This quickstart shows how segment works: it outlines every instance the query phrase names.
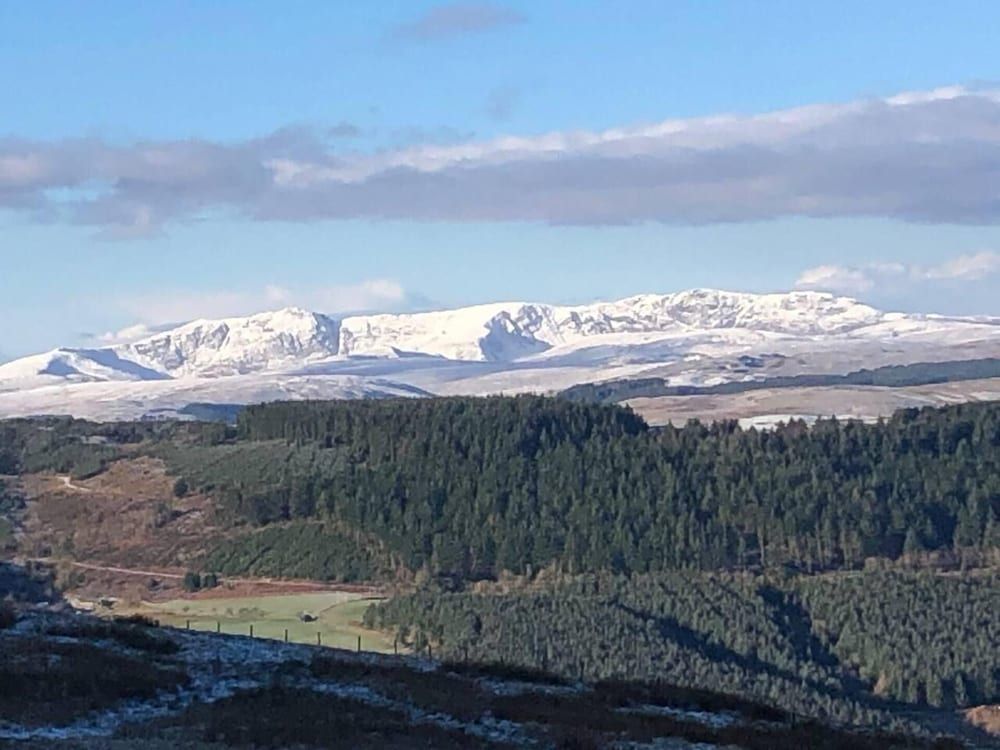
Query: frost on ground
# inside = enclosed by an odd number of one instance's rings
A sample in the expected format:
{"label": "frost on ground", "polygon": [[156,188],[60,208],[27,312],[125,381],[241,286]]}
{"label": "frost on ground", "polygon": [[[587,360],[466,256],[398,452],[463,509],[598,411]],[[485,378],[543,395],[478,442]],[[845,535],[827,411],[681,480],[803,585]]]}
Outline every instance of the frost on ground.
{"label": "frost on ground", "polygon": [[[60,746],[63,740],[88,750],[108,747],[109,738],[139,742],[122,747],[132,750],[153,739],[208,738],[216,747],[255,746],[256,740],[284,733],[295,747],[352,747],[356,739],[368,747],[528,748],[595,747],[660,750],[715,750],[719,748],[812,747],[819,736],[830,750],[882,750],[877,738],[794,719],[778,710],[729,697],[669,686],[624,682],[575,683],[505,665],[442,664],[417,657],[354,652],[239,636],[158,628],[135,622],[101,620],[90,615],[34,609],[21,611],[18,620],[0,631],[0,743],[26,741],[30,750]],[[897,747],[930,748],[917,740]]]}
{"label": "frost on ground", "polygon": [[624,711],[648,715],[656,715],[667,716],[704,725],[713,728],[721,728],[731,726],[740,722],[741,718],[739,714],[726,711],[712,712],[686,709],[657,705],[642,705],[624,709]]}
{"label": "frost on ground", "polygon": [[[473,721],[462,721],[444,712],[430,712],[388,697],[364,684],[341,682],[308,676],[307,666],[320,649],[313,647],[243,637],[163,630],[163,634],[179,646],[179,651],[163,661],[173,666],[182,666],[189,678],[188,684],[175,690],[164,690],[153,699],[124,701],[104,710],[90,713],[64,725],[27,726],[0,719],[0,740],[55,740],[113,736],[120,728],[178,714],[195,704],[210,704],[246,691],[273,686],[279,682],[285,686],[356,701],[377,708],[393,709],[406,715],[411,723],[433,725],[494,741],[527,746],[534,742],[517,724],[485,716]],[[55,626],[71,627],[78,618],[71,616],[46,614],[24,617],[12,628],[0,635],[0,644],[16,650],[18,638],[39,638],[54,644],[73,644],[85,639],[46,633]],[[388,657],[322,649],[324,659],[332,655],[348,664],[381,664]],[[393,660],[397,665],[401,660],[416,671],[436,669],[436,665],[414,658],[401,657]],[[124,653],[132,650],[112,640],[99,641],[101,648]]]}
{"label": "frost on ground", "polygon": [[702,743],[694,743],[678,738],[660,738],[649,743],[629,742],[623,742],[613,745],[615,750],[725,750],[716,744]]}

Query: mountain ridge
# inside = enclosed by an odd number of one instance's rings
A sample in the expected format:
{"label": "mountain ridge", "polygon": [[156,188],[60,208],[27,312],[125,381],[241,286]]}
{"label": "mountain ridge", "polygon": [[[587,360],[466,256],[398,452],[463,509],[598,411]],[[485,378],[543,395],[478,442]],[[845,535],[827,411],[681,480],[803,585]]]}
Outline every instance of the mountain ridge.
{"label": "mountain ridge", "polygon": [[[667,294],[646,294],[579,305],[504,301],[439,311],[333,316],[294,307],[242,317],[196,320],[125,343],[104,347],[63,347],[0,365],[0,415],[68,413],[102,418],[164,413],[194,402],[249,403],[279,399],[377,398],[392,395],[480,395],[521,392],[554,393],[579,384],[647,377],[661,378],[669,386],[711,386],[726,382],[813,373],[845,373],[868,367],[1000,356],[1000,318],[967,318],[882,311],[851,298],[813,291],[761,294],[694,289]],[[747,357],[768,362],[767,367],[746,368]]]}
{"label": "mountain ridge", "polygon": [[71,378],[75,369],[81,380],[103,380],[98,368],[80,369],[80,357],[97,361],[99,351],[137,366],[131,378],[124,372],[106,379],[154,379],[191,376],[214,377],[241,374],[338,356],[395,356],[410,353],[473,361],[513,361],[593,336],[609,334],[652,334],[685,328],[710,329],[737,328],[801,335],[837,334],[890,319],[901,313],[884,313],[851,298],[816,292],[757,294],[697,289],[662,295],[638,295],[615,301],[568,306],[528,302],[500,302],[430,312],[356,315],[339,318],[295,307],[240,317],[195,320],[129,343],[97,348],[63,347],[0,365],[0,380],[32,374]]}

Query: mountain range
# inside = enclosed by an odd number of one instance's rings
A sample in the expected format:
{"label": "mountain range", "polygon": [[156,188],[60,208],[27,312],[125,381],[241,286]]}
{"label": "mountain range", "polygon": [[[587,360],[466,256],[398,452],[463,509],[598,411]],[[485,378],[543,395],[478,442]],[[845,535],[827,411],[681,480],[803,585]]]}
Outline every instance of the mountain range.
{"label": "mountain range", "polygon": [[863,367],[978,358],[1000,355],[1000,319],[884,312],[850,298],[817,292],[755,294],[699,289],[675,293],[639,295],[617,301],[568,306],[521,302],[486,304],[444,311],[335,317],[296,308],[220,320],[197,320],[129,343],[99,348],[61,348],[0,365],[0,416],[59,412],[100,419],[169,415],[191,403],[243,403],[290,398],[343,398],[558,391],[582,383],[655,376],[672,385],[705,385],[813,373],[844,373]]}

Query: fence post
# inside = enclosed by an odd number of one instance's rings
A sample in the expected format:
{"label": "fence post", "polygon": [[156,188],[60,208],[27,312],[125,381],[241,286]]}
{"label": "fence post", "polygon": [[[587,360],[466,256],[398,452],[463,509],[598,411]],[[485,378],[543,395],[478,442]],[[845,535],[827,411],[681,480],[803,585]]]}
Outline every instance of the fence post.
{"label": "fence post", "polygon": [[284,642],[288,644],[289,636],[287,627],[284,631]]}
{"label": "fence post", "polygon": [[321,640],[321,633],[319,632],[317,632],[317,645],[320,646],[322,645]]}
{"label": "fence post", "polygon": [[393,645],[394,651],[394,655],[398,655],[398,636],[394,637],[394,641]]}
{"label": "fence post", "polygon": [[216,634],[221,633],[221,623],[222,622],[218,621],[217,622]]}
{"label": "fence post", "polygon": [[191,629],[191,622],[192,621],[188,620],[186,622],[186,629],[189,630]]}
{"label": "fence post", "polygon": [[249,624],[249,634],[250,638],[254,638],[254,629],[253,624]]}
{"label": "fence post", "polygon": [[362,636],[358,635],[357,640],[357,650],[359,654],[362,650],[361,645],[361,637]]}

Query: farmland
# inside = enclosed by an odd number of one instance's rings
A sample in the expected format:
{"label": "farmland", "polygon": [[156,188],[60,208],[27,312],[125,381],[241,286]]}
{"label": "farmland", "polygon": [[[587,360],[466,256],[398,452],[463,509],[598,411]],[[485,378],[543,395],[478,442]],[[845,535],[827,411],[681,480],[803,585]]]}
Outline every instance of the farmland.
{"label": "farmland", "polygon": [[315,644],[319,635],[322,645],[355,650],[360,635],[362,650],[387,653],[393,652],[393,638],[385,633],[365,628],[362,623],[363,614],[371,603],[381,599],[370,595],[343,591],[322,591],[318,592],[253,596],[214,596],[210,598],[181,598],[160,602],[143,602],[116,612],[116,614],[142,614],[168,626],[214,632],[217,628],[225,634],[248,635],[252,625],[255,637],[282,640],[287,629],[289,642]]}

